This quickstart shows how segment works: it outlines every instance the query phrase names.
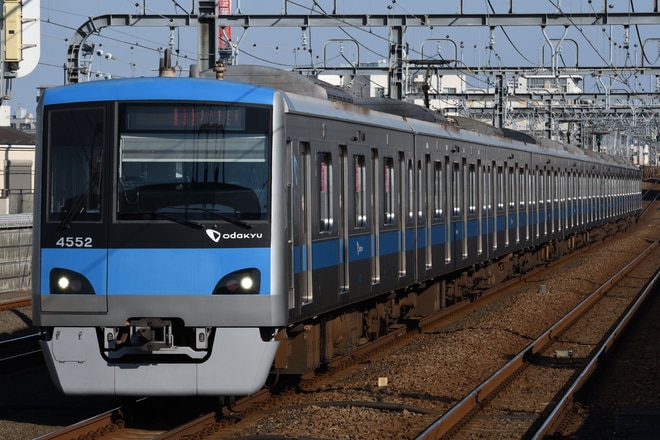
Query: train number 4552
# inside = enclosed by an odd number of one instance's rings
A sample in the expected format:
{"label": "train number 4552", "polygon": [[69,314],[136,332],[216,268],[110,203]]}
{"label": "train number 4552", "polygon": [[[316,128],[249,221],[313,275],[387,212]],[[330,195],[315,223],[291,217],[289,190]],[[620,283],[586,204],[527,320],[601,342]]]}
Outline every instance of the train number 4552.
{"label": "train number 4552", "polygon": [[92,237],[61,237],[57,240],[56,245],[60,247],[75,248],[92,247]]}

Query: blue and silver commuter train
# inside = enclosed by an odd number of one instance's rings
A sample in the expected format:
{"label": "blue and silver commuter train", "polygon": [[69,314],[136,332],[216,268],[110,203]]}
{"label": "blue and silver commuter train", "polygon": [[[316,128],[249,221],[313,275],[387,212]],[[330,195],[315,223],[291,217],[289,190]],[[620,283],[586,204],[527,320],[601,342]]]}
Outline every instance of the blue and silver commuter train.
{"label": "blue and silver commuter train", "polygon": [[55,384],[66,394],[149,395],[245,395],[260,389],[273,369],[296,373],[319,365],[338,354],[351,352],[364,340],[378,336],[399,319],[441,308],[503,279],[501,272],[523,271],[532,260],[543,262],[559,249],[587,239],[594,228],[634,217],[641,208],[640,170],[619,159],[524,135],[461,128],[419,108],[417,116],[402,116],[401,103],[357,101],[342,92],[288,72],[230,65],[225,78],[139,78],[89,82],[47,89],[40,98],[33,256],[34,323],[43,329],[42,347]]}

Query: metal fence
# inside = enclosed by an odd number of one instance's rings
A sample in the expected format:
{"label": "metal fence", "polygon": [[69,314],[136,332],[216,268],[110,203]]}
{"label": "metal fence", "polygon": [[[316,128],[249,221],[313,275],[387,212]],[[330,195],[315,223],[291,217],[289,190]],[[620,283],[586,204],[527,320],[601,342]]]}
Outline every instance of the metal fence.
{"label": "metal fence", "polygon": [[32,260],[32,214],[11,214],[7,215],[0,215],[0,293],[31,290]]}

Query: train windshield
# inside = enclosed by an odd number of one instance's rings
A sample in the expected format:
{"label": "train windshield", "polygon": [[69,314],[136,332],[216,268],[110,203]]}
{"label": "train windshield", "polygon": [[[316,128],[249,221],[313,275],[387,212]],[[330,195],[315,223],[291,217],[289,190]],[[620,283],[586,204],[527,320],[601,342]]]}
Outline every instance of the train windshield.
{"label": "train windshield", "polygon": [[55,110],[48,113],[49,170],[51,170],[48,176],[50,190],[48,198],[49,211],[48,218],[52,221],[61,221],[64,228],[75,218],[79,220],[101,220],[101,179],[104,132],[104,110],[99,108],[80,108],[76,109]]}
{"label": "train windshield", "polygon": [[224,218],[240,220],[259,220],[269,218],[269,175],[270,111],[266,108],[231,105],[203,104],[159,104],[126,104],[120,107],[118,185],[118,219],[141,219],[156,215],[198,220]]}

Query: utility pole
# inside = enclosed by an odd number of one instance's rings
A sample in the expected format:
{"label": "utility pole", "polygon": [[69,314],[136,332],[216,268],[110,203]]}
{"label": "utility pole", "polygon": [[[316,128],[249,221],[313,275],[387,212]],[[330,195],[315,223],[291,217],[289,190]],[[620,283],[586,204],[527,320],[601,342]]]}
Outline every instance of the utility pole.
{"label": "utility pole", "polygon": [[199,67],[200,71],[208,70],[214,66],[218,60],[218,48],[217,44],[218,40],[217,34],[218,26],[218,0],[199,0],[198,36],[198,47]]}

